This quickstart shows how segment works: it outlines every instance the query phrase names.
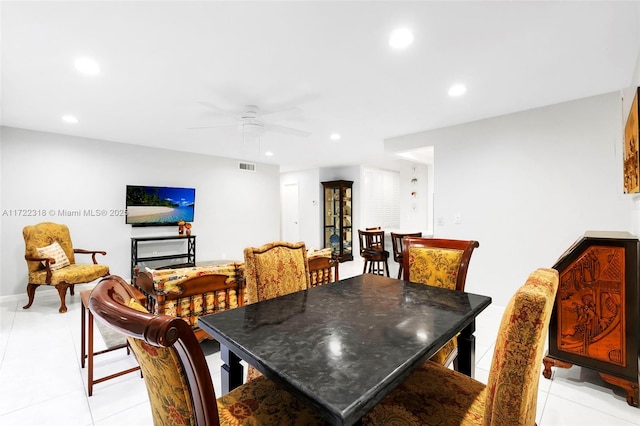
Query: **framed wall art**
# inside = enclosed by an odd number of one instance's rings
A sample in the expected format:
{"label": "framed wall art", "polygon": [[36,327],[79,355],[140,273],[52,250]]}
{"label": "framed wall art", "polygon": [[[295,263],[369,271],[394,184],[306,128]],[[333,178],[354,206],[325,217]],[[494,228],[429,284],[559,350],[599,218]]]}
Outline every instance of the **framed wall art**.
{"label": "framed wall art", "polygon": [[626,122],[624,134],[624,162],[623,166],[624,180],[624,193],[640,193],[640,174],[639,141],[639,126],[638,95],[640,88],[636,88],[635,94],[633,102]]}

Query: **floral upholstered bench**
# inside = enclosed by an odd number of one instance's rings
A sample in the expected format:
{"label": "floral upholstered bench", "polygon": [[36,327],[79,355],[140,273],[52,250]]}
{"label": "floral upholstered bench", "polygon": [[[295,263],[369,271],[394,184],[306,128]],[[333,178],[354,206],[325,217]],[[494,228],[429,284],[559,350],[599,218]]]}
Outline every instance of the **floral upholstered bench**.
{"label": "floral upholstered bench", "polygon": [[137,271],[131,283],[146,296],[147,308],[151,313],[168,315],[182,318],[191,325],[200,341],[211,338],[197,326],[199,316],[210,314],[244,305],[245,299],[243,271],[243,263],[230,263],[225,265],[209,266],[200,266],[170,269],[153,269],[145,268],[145,271]]}
{"label": "floral upholstered bench", "polygon": [[[136,271],[132,284],[146,296],[147,308],[151,313],[168,315],[182,318],[192,326],[199,340],[211,338],[197,326],[197,320],[201,316],[241,306],[246,303],[246,293],[244,289],[244,263],[229,263],[215,266],[200,266],[168,269],[153,269],[147,268],[143,271]],[[313,286],[321,285],[338,279],[337,261],[332,260],[331,248],[308,252],[310,281]]]}

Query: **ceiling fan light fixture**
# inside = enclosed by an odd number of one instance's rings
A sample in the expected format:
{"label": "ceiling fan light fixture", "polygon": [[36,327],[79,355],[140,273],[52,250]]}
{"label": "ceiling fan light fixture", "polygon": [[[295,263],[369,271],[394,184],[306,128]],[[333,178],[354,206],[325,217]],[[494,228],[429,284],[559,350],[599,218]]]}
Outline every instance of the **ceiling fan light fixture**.
{"label": "ceiling fan light fixture", "polygon": [[72,115],[65,115],[61,117],[64,122],[73,124],[78,123],[78,118]]}
{"label": "ceiling fan light fixture", "polygon": [[245,134],[254,135],[259,135],[264,132],[264,127],[262,123],[258,122],[246,122],[241,125],[242,129],[242,130]]}
{"label": "ceiling fan light fixture", "polygon": [[333,133],[330,135],[330,139],[333,141],[337,141],[341,139],[341,135],[338,133]]}
{"label": "ceiling fan light fixture", "polygon": [[[192,127],[189,129],[197,129],[227,127],[235,127],[243,134],[243,139],[258,137],[264,133],[271,132],[300,137],[307,137],[312,134],[306,131],[297,129],[282,125],[274,124],[275,121],[283,120],[294,115],[297,116],[302,112],[300,108],[296,107],[288,108],[283,110],[267,113],[262,113],[256,105],[245,105],[244,110],[238,114],[229,114],[230,123],[210,126],[204,126]],[[217,112],[224,111],[220,108],[206,102],[199,103]]]}

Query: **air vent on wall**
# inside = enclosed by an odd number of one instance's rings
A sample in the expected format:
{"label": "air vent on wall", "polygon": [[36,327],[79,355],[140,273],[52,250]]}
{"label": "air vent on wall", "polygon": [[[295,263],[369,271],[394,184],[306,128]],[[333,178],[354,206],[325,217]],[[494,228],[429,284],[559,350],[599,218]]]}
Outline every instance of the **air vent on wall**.
{"label": "air vent on wall", "polygon": [[252,163],[249,163],[239,162],[239,170],[244,171],[246,171],[255,172],[256,168],[256,164]]}

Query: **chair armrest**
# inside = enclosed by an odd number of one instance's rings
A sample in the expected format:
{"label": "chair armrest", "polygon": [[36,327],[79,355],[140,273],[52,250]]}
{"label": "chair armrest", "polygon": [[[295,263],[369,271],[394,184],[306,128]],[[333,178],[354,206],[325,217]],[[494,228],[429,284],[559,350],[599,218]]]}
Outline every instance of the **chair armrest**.
{"label": "chair armrest", "polygon": [[50,264],[55,264],[55,259],[53,258],[43,258],[26,255],[25,254],[25,259],[28,261],[44,262],[44,266],[46,270],[46,284],[51,284],[52,272],[50,268]]}
{"label": "chair armrest", "polygon": [[74,253],[77,254],[91,254],[92,256],[92,260],[94,264],[97,264],[96,258],[96,254],[99,254],[106,255],[106,251],[96,251],[92,250],[78,249],[74,248]]}
{"label": "chair armrest", "polygon": [[133,297],[141,304],[147,308],[146,301],[147,303],[147,299],[146,295],[135,286],[131,284],[128,288],[132,296]]}
{"label": "chair armrest", "polygon": [[25,260],[30,261],[35,261],[39,262],[41,261],[46,262],[55,263],[55,258],[37,257],[26,255],[25,255]]}
{"label": "chair armrest", "polygon": [[138,271],[133,282],[134,287],[140,290],[147,295],[151,295],[155,294],[155,291],[152,277],[148,272]]}

